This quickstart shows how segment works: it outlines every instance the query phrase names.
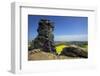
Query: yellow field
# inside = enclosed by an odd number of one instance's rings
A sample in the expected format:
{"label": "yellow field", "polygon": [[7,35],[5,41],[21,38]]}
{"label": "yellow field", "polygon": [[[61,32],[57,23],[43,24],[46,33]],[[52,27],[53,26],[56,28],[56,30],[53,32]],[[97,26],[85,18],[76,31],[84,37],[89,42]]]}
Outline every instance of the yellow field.
{"label": "yellow field", "polygon": [[56,46],[56,53],[59,54],[60,54],[63,49],[64,48],[69,46],[63,44],[61,45]]}

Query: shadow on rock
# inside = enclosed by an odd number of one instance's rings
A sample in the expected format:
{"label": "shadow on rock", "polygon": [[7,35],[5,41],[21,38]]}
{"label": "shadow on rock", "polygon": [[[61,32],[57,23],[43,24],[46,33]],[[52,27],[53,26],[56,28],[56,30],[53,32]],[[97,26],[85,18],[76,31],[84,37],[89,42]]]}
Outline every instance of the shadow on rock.
{"label": "shadow on rock", "polygon": [[88,58],[88,53],[83,49],[79,47],[65,47],[61,53],[61,55],[70,56],[71,57],[75,57]]}

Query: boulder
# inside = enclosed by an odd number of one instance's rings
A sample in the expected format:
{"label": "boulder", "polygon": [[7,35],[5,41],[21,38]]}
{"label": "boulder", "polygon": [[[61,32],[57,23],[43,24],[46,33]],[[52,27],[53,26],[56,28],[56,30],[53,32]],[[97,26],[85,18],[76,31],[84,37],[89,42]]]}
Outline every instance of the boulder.
{"label": "boulder", "polygon": [[61,55],[69,56],[74,57],[78,57],[87,58],[88,57],[88,53],[83,49],[79,47],[75,47],[69,46],[71,47],[65,47],[61,53]]}

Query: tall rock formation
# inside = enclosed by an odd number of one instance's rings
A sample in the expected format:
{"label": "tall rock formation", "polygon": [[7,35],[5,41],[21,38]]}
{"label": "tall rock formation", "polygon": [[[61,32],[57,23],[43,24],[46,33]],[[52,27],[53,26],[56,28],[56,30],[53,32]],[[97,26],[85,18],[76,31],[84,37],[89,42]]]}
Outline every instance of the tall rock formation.
{"label": "tall rock formation", "polygon": [[54,38],[53,31],[54,31],[54,27],[53,22],[52,22],[49,20],[45,19],[41,19],[38,24],[39,25],[37,29],[38,34],[34,41],[34,48],[37,49],[41,49],[42,51],[49,52],[55,52]]}

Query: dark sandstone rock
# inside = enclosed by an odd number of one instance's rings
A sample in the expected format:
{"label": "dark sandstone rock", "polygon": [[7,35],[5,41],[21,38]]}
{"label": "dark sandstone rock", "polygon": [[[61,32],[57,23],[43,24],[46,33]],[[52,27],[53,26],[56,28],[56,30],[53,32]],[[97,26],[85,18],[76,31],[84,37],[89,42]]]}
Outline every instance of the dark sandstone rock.
{"label": "dark sandstone rock", "polygon": [[61,53],[61,55],[69,56],[74,57],[78,57],[87,58],[88,56],[87,52],[82,49],[78,47],[65,47]]}
{"label": "dark sandstone rock", "polygon": [[41,19],[38,24],[39,25],[37,30],[38,34],[34,41],[34,48],[36,49],[40,49],[46,52],[55,52],[54,39],[53,30],[54,32],[54,27],[53,22],[52,22],[49,20],[45,19]]}

